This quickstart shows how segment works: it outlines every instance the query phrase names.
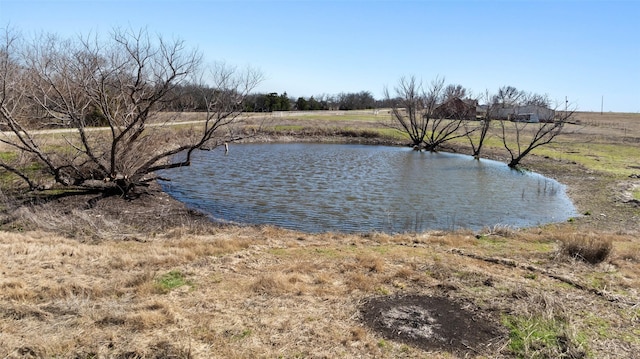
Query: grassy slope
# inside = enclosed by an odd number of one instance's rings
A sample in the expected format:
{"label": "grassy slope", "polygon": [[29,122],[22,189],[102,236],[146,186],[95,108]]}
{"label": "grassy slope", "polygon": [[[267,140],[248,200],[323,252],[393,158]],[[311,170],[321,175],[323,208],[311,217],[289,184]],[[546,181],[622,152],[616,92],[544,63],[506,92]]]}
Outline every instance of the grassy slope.
{"label": "grassy slope", "polygon": [[[478,353],[478,357],[511,357],[516,352],[525,357],[556,357],[563,353],[563,344],[550,339],[564,338],[570,344],[564,354],[585,352],[593,357],[630,358],[640,350],[639,329],[640,245],[636,232],[621,231],[611,224],[601,230],[581,221],[516,231],[498,227],[478,233],[463,232],[386,235],[307,234],[268,227],[192,229],[189,220],[169,231],[152,232],[147,228],[127,226],[97,211],[72,211],[66,214],[53,213],[46,207],[23,210],[21,232],[0,232],[0,334],[0,357],[75,357],[325,357],[453,357],[451,353],[431,353],[382,337],[360,323],[358,305],[369,297],[413,294],[445,296],[485,313],[493,321],[511,329],[511,342],[505,334],[501,347]],[[545,153],[560,163],[579,162],[610,183],[627,179],[639,145],[611,139],[623,132],[605,120],[606,126],[591,126],[579,142],[569,138]],[[605,262],[593,266],[559,254],[560,242],[577,238],[613,242],[613,252]],[[379,128],[378,118],[360,120],[332,118],[330,127]],[[327,126],[328,120],[311,118],[281,120],[282,126]],[[621,127],[628,135],[636,117]],[[588,154],[601,159],[593,162]],[[583,147],[589,140],[595,145]]]}
{"label": "grassy slope", "polygon": [[[637,322],[640,312],[633,304],[638,299],[640,247],[633,237],[612,235],[598,239],[615,241],[616,251],[606,263],[594,267],[557,255],[557,238],[575,235],[575,228],[567,225],[518,232],[500,231],[477,239],[473,234],[461,232],[387,236],[379,233],[367,236],[299,233],[271,228],[227,228],[205,234],[172,233],[146,242],[111,240],[89,243],[41,232],[5,234],[0,241],[0,249],[6,258],[0,266],[6,277],[0,282],[1,354],[6,356],[30,350],[39,357],[82,357],[116,355],[132,352],[151,358],[164,350],[180,357],[278,357],[421,357],[427,354],[418,349],[382,338],[362,325],[358,319],[358,304],[369,297],[408,294],[443,295],[490,314],[496,323],[507,316],[525,321],[540,320],[545,323],[552,319],[562,322],[561,334],[596,357],[630,357],[640,346]],[[509,356],[509,349],[494,348],[493,357]],[[557,348],[527,349],[531,352],[559,353]],[[499,265],[487,260],[509,258]],[[431,353],[430,357],[450,357],[446,354]],[[585,286],[580,290],[567,282]]]}

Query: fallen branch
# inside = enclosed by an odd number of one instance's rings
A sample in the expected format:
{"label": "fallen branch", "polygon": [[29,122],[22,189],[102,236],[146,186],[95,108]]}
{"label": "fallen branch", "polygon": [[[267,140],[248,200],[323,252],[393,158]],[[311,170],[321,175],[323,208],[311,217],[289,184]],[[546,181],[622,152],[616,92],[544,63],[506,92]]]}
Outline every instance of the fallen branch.
{"label": "fallen branch", "polygon": [[610,295],[604,291],[589,287],[574,280],[554,273],[542,268],[527,264],[522,264],[510,259],[487,257],[472,253],[466,253],[460,249],[452,249],[451,253],[474,259],[509,267],[516,268],[538,273],[570,285],[576,289],[588,292],[603,298],[610,302],[624,304],[630,306],[638,306],[640,303],[627,301],[619,297]]}

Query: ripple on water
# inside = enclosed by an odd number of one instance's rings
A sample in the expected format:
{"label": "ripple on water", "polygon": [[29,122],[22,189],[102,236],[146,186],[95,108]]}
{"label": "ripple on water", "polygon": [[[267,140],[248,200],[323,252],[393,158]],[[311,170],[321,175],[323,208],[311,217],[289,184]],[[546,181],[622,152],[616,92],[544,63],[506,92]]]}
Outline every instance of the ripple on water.
{"label": "ripple on water", "polygon": [[223,151],[205,151],[196,153],[190,167],[161,173],[172,181],[163,183],[165,190],[177,199],[216,218],[228,221],[258,224],[269,224],[312,232],[332,231],[355,232],[383,231],[394,232],[435,229],[480,228],[497,224],[521,227],[563,221],[576,214],[575,208],[565,193],[564,185],[534,173],[522,173],[511,170],[505,164],[488,160],[475,161],[469,156],[440,153],[417,152],[406,148],[378,146],[326,144],[238,144],[226,156]]}

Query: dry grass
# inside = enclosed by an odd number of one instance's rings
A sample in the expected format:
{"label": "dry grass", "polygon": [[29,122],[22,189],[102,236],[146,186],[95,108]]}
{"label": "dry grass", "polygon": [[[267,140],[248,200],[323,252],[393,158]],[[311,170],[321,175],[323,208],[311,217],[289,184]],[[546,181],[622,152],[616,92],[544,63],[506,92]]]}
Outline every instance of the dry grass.
{"label": "dry grass", "polygon": [[584,261],[591,264],[597,264],[602,262],[610,255],[612,248],[612,244],[611,240],[604,238],[600,238],[594,234],[584,235],[580,235],[576,235],[562,240],[560,251],[562,254],[572,258]]}
{"label": "dry grass", "polygon": [[[610,238],[618,263],[595,268],[558,260],[545,244],[557,242],[549,237],[565,230],[509,231],[509,239],[496,234],[478,239],[471,233],[425,233],[418,235],[366,235],[307,234],[268,227],[254,228],[229,227],[216,233],[182,236],[157,236],[139,241],[106,240],[82,242],[44,232],[2,233],[0,247],[2,255],[0,287],[0,356],[15,357],[29,353],[36,357],[126,357],[222,357],[226,358],[273,357],[456,357],[446,353],[431,353],[379,337],[359,321],[359,302],[369,297],[405,294],[445,295],[472,303],[474,308],[493,314],[494,321],[501,321],[500,312],[513,318],[562,318],[562,331],[576,352],[585,348],[599,358],[606,353],[625,358],[625,350],[640,350],[640,342],[624,333],[633,333],[636,319],[628,315],[638,309],[610,302],[587,291],[570,287],[539,272],[471,259],[451,251],[451,247],[485,256],[495,255],[495,245],[503,246],[510,257],[580,281],[588,288],[604,286],[626,301],[637,301],[638,264],[627,258],[636,248],[632,237],[616,236]],[[158,291],[158,283],[169,273],[179,273],[185,284]],[[507,346],[499,353],[484,353],[496,357],[509,357],[511,352]],[[594,310],[601,322],[592,324]],[[560,353],[557,348],[545,348],[550,353]]]}

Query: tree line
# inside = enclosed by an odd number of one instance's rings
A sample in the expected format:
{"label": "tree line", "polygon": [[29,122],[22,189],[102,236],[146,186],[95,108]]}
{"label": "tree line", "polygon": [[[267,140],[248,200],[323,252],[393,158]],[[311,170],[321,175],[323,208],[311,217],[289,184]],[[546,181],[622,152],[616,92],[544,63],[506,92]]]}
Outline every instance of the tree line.
{"label": "tree line", "polygon": [[372,94],[368,91],[361,91],[356,93],[340,93],[336,95],[330,95],[324,94],[316,96],[304,97],[288,97],[286,92],[279,94],[276,92],[251,94],[245,98],[245,110],[248,112],[259,112],[288,111],[293,110],[300,111],[331,110],[364,110],[384,107],[387,102],[384,100],[376,100]]}
{"label": "tree line", "polygon": [[[340,93],[336,95],[323,94],[309,97],[290,97],[287,92],[251,93],[243,98],[243,110],[247,112],[299,111],[330,110],[361,110],[385,107],[389,103],[384,100],[377,100],[369,91],[362,91],[355,93]],[[211,92],[215,90],[207,85],[186,84],[175,87],[171,92],[167,104],[167,108],[177,111],[206,111],[206,104],[201,97],[203,93]]]}

